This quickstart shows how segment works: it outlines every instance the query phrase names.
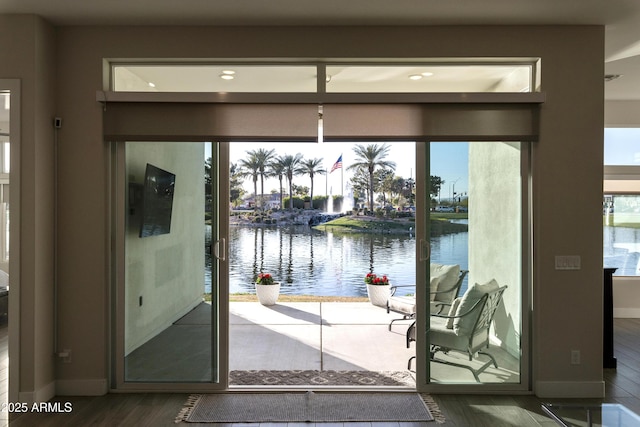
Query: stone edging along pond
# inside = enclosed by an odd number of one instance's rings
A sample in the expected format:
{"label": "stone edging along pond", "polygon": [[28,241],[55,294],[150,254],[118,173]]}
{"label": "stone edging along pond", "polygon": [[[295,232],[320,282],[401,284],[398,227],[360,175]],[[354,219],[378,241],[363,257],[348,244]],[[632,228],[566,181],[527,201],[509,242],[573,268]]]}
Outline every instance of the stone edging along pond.
{"label": "stone edging along pond", "polygon": [[[316,229],[336,233],[369,233],[392,234],[403,234],[415,232],[415,221],[414,217],[393,219],[356,215],[327,214],[314,211],[274,211],[276,212],[254,213],[249,212],[242,215],[231,215],[231,226],[281,226],[304,225],[312,226]],[[467,224],[454,223],[448,220],[451,215],[439,215],[431,217],[431,235],[435,236],[453,233],[464,232],[468,230]],[[467,217],[458,215],[460,219]]]}

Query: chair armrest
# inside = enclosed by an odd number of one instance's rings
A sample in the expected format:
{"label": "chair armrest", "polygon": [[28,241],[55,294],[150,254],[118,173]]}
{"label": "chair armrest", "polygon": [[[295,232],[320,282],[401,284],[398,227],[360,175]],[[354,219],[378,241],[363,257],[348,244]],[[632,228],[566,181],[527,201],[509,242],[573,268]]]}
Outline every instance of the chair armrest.
{"label": "chair armrest", "polygon": [[390,287],[390,296],[393,296],[399,287],[400,288],[414,288],[417,286],[415,285],[393,285],[391,286]]}
{"label": "chair armrest", "polygon": [[432,314],[441,314],[448,306],[450,310],[450,308],[452,304],[451,303],[441,302],[436,302],[432,301],[434,307],[438,309],[437,310],[435,313]]}

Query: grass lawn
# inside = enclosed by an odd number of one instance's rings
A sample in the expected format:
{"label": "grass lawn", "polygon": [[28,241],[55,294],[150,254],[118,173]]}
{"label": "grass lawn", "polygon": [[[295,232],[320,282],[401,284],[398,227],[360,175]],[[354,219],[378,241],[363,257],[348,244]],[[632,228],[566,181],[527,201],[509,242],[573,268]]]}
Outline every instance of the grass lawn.
{"label": "grass lawn", "polygon": [[381,219],[373,217],[364,217],[344,216],[314,227],[314,228],[325,231],[352,233],[407,233],[411,230],[415,229],[415,223],[413,219],[399,219],[395,220],[387,219]]}
{"label": "grass lawn", "polygon": [[632,228],[636,229],[640,228],[640,215],[632,213],[633,214],[625,213],[620,213],[616,214],[610,214],[609,216],[603,215],[603,225],[608,226],[617,227]]}
{"label": "grass lawn", "polygon": [[[344,216],[317,226],[314,228],[325,231],[330,231],[334,233],[370,233],[393,234],[406,234],[410,232],[415,232],[415,221],[413,218],[393,219],[384,219],[372,217],[364,217]],[[467,231],[469,227],[465,224],[451,223],[449,219],[467,219],[467,213],[438,213],[431,215],[431,235],[434,236]]]}

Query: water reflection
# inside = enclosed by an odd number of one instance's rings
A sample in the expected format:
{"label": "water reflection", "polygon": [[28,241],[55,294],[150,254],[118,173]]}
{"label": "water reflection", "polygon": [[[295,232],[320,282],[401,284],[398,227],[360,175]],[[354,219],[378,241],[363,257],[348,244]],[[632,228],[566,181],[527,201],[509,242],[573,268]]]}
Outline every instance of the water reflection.
{"label": "water reflection", "polygon": [[617,268],[615,275],[620,276],[636,276],[640,274],[640,229],[627,227],[611,226],[603,226],[603,233],[604,267]]}
{"label": "water reflection", "polygon": [[[259,272],[271,272],[281,283],[281,294],[300,294],[320,296],[366,296],[366,289],[363,278],[366,273],[371,272],[388,275],[394,284],[415,284],[415,255],[416,247],[415,237],[409,234],[403,235],[368,234],[354,235],[335,235],[330,232],[319,231],[306,226],[289,227],[232,227],[230,231],[229,264],[230,293],[254,293],[254,279]],[[431,260],[445,264],[459,264],[464,269],[468,269],[467,243],[469,234],[465,232],[433,238],[431,242]],[[211,282],[210,273],[205,274],[205,290],[209,293]],[[207,229],[207,239],[210,240],[210,229]],[[207,259],[207,273],[211,259]]]}

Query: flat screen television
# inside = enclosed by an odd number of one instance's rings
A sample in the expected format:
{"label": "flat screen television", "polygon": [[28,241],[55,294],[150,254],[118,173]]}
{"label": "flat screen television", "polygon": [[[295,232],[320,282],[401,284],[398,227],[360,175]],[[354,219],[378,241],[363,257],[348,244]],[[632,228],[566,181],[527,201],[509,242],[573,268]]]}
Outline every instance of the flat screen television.
{"label": "flat screen television", "polygon": [[139,237],[146,237],[166,234],[170,233],[175,181],[175,174],[162,169],[150,164],[146,164],[145,180],[143,186],[142,209],[142,217]]}

